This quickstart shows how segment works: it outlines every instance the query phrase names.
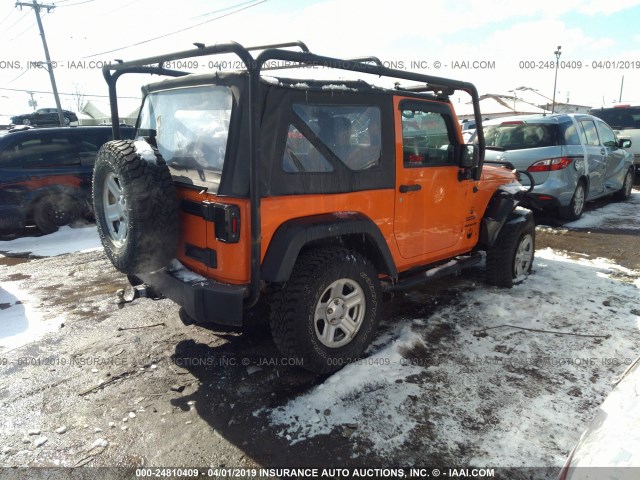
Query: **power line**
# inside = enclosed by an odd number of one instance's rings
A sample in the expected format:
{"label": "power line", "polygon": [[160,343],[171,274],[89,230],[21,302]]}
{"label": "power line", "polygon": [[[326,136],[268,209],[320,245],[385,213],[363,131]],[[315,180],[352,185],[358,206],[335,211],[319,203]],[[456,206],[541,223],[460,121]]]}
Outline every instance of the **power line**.
{"label": "power line", "polygon": [[31,25],[21,32],[21,33],[10,39],[9,38],[9,42],[12,42],[16,40],[26,33],[28,31],[32,29],[36,24],[37,23],[32,23]]}
{"label": "power line", "polygon": [[234,5],[220,9],[193,17],[191,18],[200,18],[209,16],[225,11],[233,9],[249,4],[253,3],[255,0],[251,0],[238,4]]}
{"label": "power line", "polygon": [[92,2],[96,0],[87,0],[77,3],[66,5],[57,6],[57,8],[62,8],[74,6],[80,5]]}
{"label": "power line", "polygon": [[[51,91],[41,91],[30,89],[19,89],[0,87],[0,90],[7,91],[28,93],[51,94]],[[109,95],[87,94],[83,94],[88,97],[105,98],[109,98]],[[140,97],[122,96],[117,97],[119,98],[130,99],[135,99],[139,101]],[[58,95],[71,96],[75,96],[75,93],[62,93],[62,92]]]}
{"label": "power line", "polygon": [[5,21],[9,19],[14,11],[15,10],[11,10],[3,19],[3,20],[0,21],[0,25],[2,25]]}
{"label": "power line", "polygon": [[[205,21],[192,26],[142,41],[118,48],[82,57],[83,59],[90,58],[127,49],[132,47],[137,46],[167,37],[179,33],[181,33],[214,21],[240,12],[266,2],[269,0],[261,0],[247,6],[226,14]],[[225,8],[224,10],[228,10],[230,8],[235,8],[241,5],[245,5],[247,2],[239,3],[234,7]]]}
{"label": "power line", "polygon": [[29,12],[27,10],[27,12],[9,27],[5,30],[9,30],[16,26],[19,23],[27,16]]}

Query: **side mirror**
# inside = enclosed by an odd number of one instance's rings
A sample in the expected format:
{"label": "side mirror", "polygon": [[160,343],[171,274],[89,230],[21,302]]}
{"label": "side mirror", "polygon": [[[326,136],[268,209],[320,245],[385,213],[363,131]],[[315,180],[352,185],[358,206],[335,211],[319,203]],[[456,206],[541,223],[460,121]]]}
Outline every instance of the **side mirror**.
{"label": "side mirror", "polygon": [[461,152],[459,160],[459,167],[467,169],[473,168],[478,166],[480,157],[478,145],[466,144],[468,145],[462,145]]}
{"label": "side mirror", "polygon": [[618,147],[621,148],[627,149],[631,147],[632,143],[633,142],[629,139],[620,139],[618,142]]}

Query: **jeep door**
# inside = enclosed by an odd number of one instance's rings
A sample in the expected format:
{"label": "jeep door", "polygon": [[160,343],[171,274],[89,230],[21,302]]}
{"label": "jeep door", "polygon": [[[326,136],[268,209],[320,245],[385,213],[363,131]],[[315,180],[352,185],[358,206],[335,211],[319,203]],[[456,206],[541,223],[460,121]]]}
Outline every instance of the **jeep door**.
{"label": "jeep door", "polygon": [[578,118],[582,140],[585,146],[587,170],[589,179],[588,198],[592,198],[600,195],[604,189],[604,178],[607,166],[606,149],[601,144],[599,136],[593,119],[589,118]]}
{"label": "jeep door", "polygon": [[455,151],[460,142],[449,105],[438,102],[420,101],[412,99],[396,99],[395,106],[396,126],[396,190],[394,232],[400,255],[407,259],[428,255],[444,258],[444,254],[455,249],[462,238],[463,222],[467,212],[469,180],[460,180]]}

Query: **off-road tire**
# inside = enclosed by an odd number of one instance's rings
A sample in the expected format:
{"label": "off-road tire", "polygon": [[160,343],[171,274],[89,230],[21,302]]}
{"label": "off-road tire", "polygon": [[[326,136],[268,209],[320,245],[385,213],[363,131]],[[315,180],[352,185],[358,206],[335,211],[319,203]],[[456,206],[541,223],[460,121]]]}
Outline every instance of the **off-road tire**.
{"label": "off-road tire", "polygon": [[[179,234],[179,208],[175,190],[169,170],[162,156],[154,149],[156,156],[155,162],[144,159],[137,153],[133,142],[121,140],[109,141],[101,147],[96,159],[93,178],[93,201],[98,232],[107,255],[117,269],[125,274],[138,274],[157,270],[167,265],[175,256]],[[117,238],[116,223],[109,223],[105,209],[105,194],[108,202],[109,198],[107,179],[114,179],[121,192],[123,220],[117,224],[118,230],[124,226],[123,238]]]}
{"label": "off-road tire", "polygon": [[559,207],[558,212],[559,216],[563,219],[573,221],[577,220],[582,216],[586,202],[587,192],[585,183],[583,181],[579,181],[577,185],[569,205],[565,207]]}
{"label": "off-road tire", "polygon": [[[535,226],[530,214],[505,224],[499,234],[493,247],[487,250],[486,263],[486,279],[489,284],[501,287],[510,288],[523,281],[532,270],[535,251]],[[525,248],[526,252],[530,253],[530,260],[527,266],[516,267],[516,261],[521,248]],[[520,274],[516,273],[519,268]]]}
{"label": "off-road tire", "polygon": [[33,214],[34,222],[40,231],[45,234],[55,233],[61,227],[69,224],[80,218],[80,207],[75,199],[68,195],[49,195],[39,200],[34,207]]}
{"label": "off-road tire", "polygon": [[[289,280],[272,297],[270,325],[274,341],[279,349],[289,360],[302,362],[300,366],[312,372],[324,374],[336,371],[359,358],[373,339],[378,325],[378,320],[381,303],[381,289],[377,273],[370,261],[358,253],[341,247],[323,247],[303,252],[298,259]],[[364,300],[364,313],[356,333],[346,345],[335,348],[328,347],[320,340],[316,331],[315,313],[321,299],[329,287],[339,280],[347,280],[359,286]]]}
{"label": "off-road tire", "polygon": [[625,175],[623,183],[623,187],[618,191],[613,194],[614,198],[619,201],[624,201],[628,200],[631,196],[634,180],[634,171],[633,167],[630,167]]}

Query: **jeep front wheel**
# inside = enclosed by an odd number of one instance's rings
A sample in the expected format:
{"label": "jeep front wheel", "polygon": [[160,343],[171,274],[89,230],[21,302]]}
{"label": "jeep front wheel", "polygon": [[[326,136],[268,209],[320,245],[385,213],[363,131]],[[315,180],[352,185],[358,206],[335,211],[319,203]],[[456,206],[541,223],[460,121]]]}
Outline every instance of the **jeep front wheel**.
{"label": "jeep front wheel", "polygon": [[107,255],[118,270],[127,274],[137,274],[157,270],[168,264],[175,255],[178,239],[178,202],[170,173],[162,157],[156,152],[155,157],[147,155],[142,156],[137,152],[135,144],[130,141],[111,141],[102,146],[96,158],[93,180],[93,201],[98,232]]}
{"label": "jeep front wheel", "polygon": [[288,282],[274,296],[271,311],[271,330],[275,343],[284,355],[301,362],[303,368],[318,373],[329,373],[337,370],[360,357],[371,341],[377,328],[381,294],[377,272],[369,261],[358,253],[342,248],[334,247],[315,249],[301,254]]}
{"label": "jeep front wheel", "polygon": [[510,223],[504,225],[493,247],[487,251],[486,266],[487,282],[493,285],[508,288],[523,281],[532,270],[535,251],[535,226],[530,215],[516,218]]}

